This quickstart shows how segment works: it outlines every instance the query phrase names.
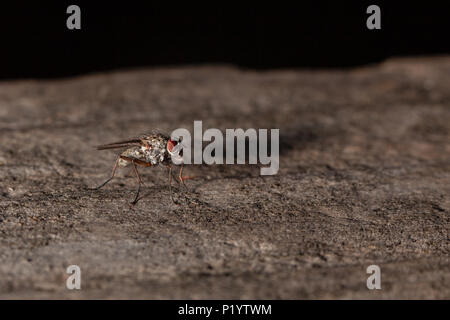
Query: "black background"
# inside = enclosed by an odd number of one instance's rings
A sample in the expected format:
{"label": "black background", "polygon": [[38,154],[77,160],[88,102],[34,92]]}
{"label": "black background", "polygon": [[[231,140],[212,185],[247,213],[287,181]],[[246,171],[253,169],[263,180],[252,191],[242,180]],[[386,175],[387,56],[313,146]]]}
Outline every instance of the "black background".
{"label": "black background", "polygon": [[61,317],[72,319],[84,318],[88,314],[102,318],[117,318],[121,319],[142,317],[143,314],[149,318],[180,319],[207,319],[206,317],[178,315],[179,308],[187,304],[191,306],[205,306],[219,308],[223,304],[231,305],[258,304],[271,305],[271,315],[238,315],[212,316],[208,319],[273,319],[302,318],[309,313],[318,318],[344,317],[350,319],[377,319],[386,315],[403,317],[407,318],[422,317],[436,318],[448,310],[449,301],[384,301],[321,301],[305,300],[301,301],[291,300],[266,300],[262,301],[252,300],[176,300],[166,301],[162,300],[154,301],[110,301],[0,301],[2,311],[13,313],[19,316],[39,315],[48,319],[61,319]]}
{"label": "black background", "polygon": [[[51,2],[39,1],[0,5],[0,78],[59,77],[112,69],[145,66],[214,63],[234,64],[240,67],[261,69],[295,67],[319,68],[348,67],[377,62],[392,56],[407,55],[441,54],[450,52],[448,10],[441,5],[426,2],[418,3],[405,2],[396,4],[377,1],[300,1],[296,4],[276,2],[266,4],[256,3],[236,3],[213,1],[205,3],[144,2],[130,1],[117,2],[72,0]],[[366,29],[367,8],[372,3],[381,7],[381,30],[370,30]],[[72,3],[81,7],[81,30],[68,30],[66,26],[67,8]]]}

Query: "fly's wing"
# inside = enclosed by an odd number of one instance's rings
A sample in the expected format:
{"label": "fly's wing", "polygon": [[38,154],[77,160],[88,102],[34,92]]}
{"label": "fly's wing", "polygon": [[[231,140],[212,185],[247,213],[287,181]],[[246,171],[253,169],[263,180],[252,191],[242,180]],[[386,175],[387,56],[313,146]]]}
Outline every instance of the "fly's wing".
{"label": "fly's wing", "polygon": [[142,143],[141,139],[136,138],[134,139],[127,140],[101,145],[96,147],[98,151],[99,150],[115,149],[124,148],[128,148],[134,146],[138,146],[142,145]]}
{"label": "fly's wing", "polygon": [[124,149],[136,146],[141,146],[146,145],[146,140],[150,137],[156,135],[160,135],[166,137],[168,137],[165,132],[157,129],[143,134],[138,137],[127,140],[115,142],[98,146],[97,145],[97,150],[118,149]]}

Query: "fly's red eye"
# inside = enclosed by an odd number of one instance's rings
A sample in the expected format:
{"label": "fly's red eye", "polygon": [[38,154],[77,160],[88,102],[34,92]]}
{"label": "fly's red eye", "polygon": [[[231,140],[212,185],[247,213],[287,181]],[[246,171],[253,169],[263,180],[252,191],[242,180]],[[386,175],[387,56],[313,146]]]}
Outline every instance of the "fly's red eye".
{"label": "fly's red eye", "polygon": [[167,148],[171,153],[174,147],[177,143],[177,142],[173,140],[169,140]]}

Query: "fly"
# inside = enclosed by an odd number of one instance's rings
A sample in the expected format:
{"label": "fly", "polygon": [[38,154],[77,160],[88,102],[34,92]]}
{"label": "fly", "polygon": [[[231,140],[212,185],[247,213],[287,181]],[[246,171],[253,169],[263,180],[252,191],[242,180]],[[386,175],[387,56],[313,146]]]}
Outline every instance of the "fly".
{"label": "fly", "polygon": [[118,167],[125,167],[131,164],[134,172],[138,181],[138,188],[134,199],[130,205],[135,205],[139,200],[139,196],[141,188],[144,184],[138,171],[138,166],[147,167],[151,167],[159,165],[164,165],[168,168],[169,178],[169,188],[172,201],[176,203],[173,198],[171,186],[172,180],[172,157],[178,157],[177,160],[181,165],[178,177],[179,181],[187,188],[184,181],[193,177],[183,177],[183,165],[181,152],[178,152],[180,145],[180,141],[174,140],[165,134],[159,133],[143,134],[137,138],[96,146],[97,150],[120,149],[126,149],[118,155],[110,176],[107,180],[97,187],[91,190],[97,190],[103,187],[114,178],[116,171]]}

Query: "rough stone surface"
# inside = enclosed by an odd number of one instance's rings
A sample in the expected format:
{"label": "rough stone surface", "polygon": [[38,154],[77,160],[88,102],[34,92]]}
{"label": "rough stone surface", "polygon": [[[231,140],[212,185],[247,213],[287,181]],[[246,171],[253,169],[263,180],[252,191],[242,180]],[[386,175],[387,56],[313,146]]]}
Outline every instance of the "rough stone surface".
{"label": "rough stone surface", "polygon": [[[285,70],[261,72],[241,70],[226,66],[209,66],[122,71],[58,80],[1,82],[0,90],[0,298],[308,298],[450,298],[449,232],[450,208],[450,57],[430,57],[389,60],[383,64],[348,70]],[[168,131],[181,127],[191,128],[194,120],[203,120],[203,128],[280,128],[280,170],[277,176],[260,177],[258,166],[227,165],[187,167],[186,174],[198,177],[188,182],[189,192],[174,186],[174,197],[182,204],[176,205],[170,199],[165,168],[143,168],[144,197],[133,210],[128,205],[136,189],[135,177],[124,168],[109,185],[98,191],[87,190],[103,181],[109,174],[115,159],[114,153],[95,150],[92,146],[126,138],[157,128]],[[71,291],[65,288],[66,268],[73,264],[81,266],[83,289]],[[368,290],[366,268],[372,264],[380,265],[382,275],[382,290]]]}

